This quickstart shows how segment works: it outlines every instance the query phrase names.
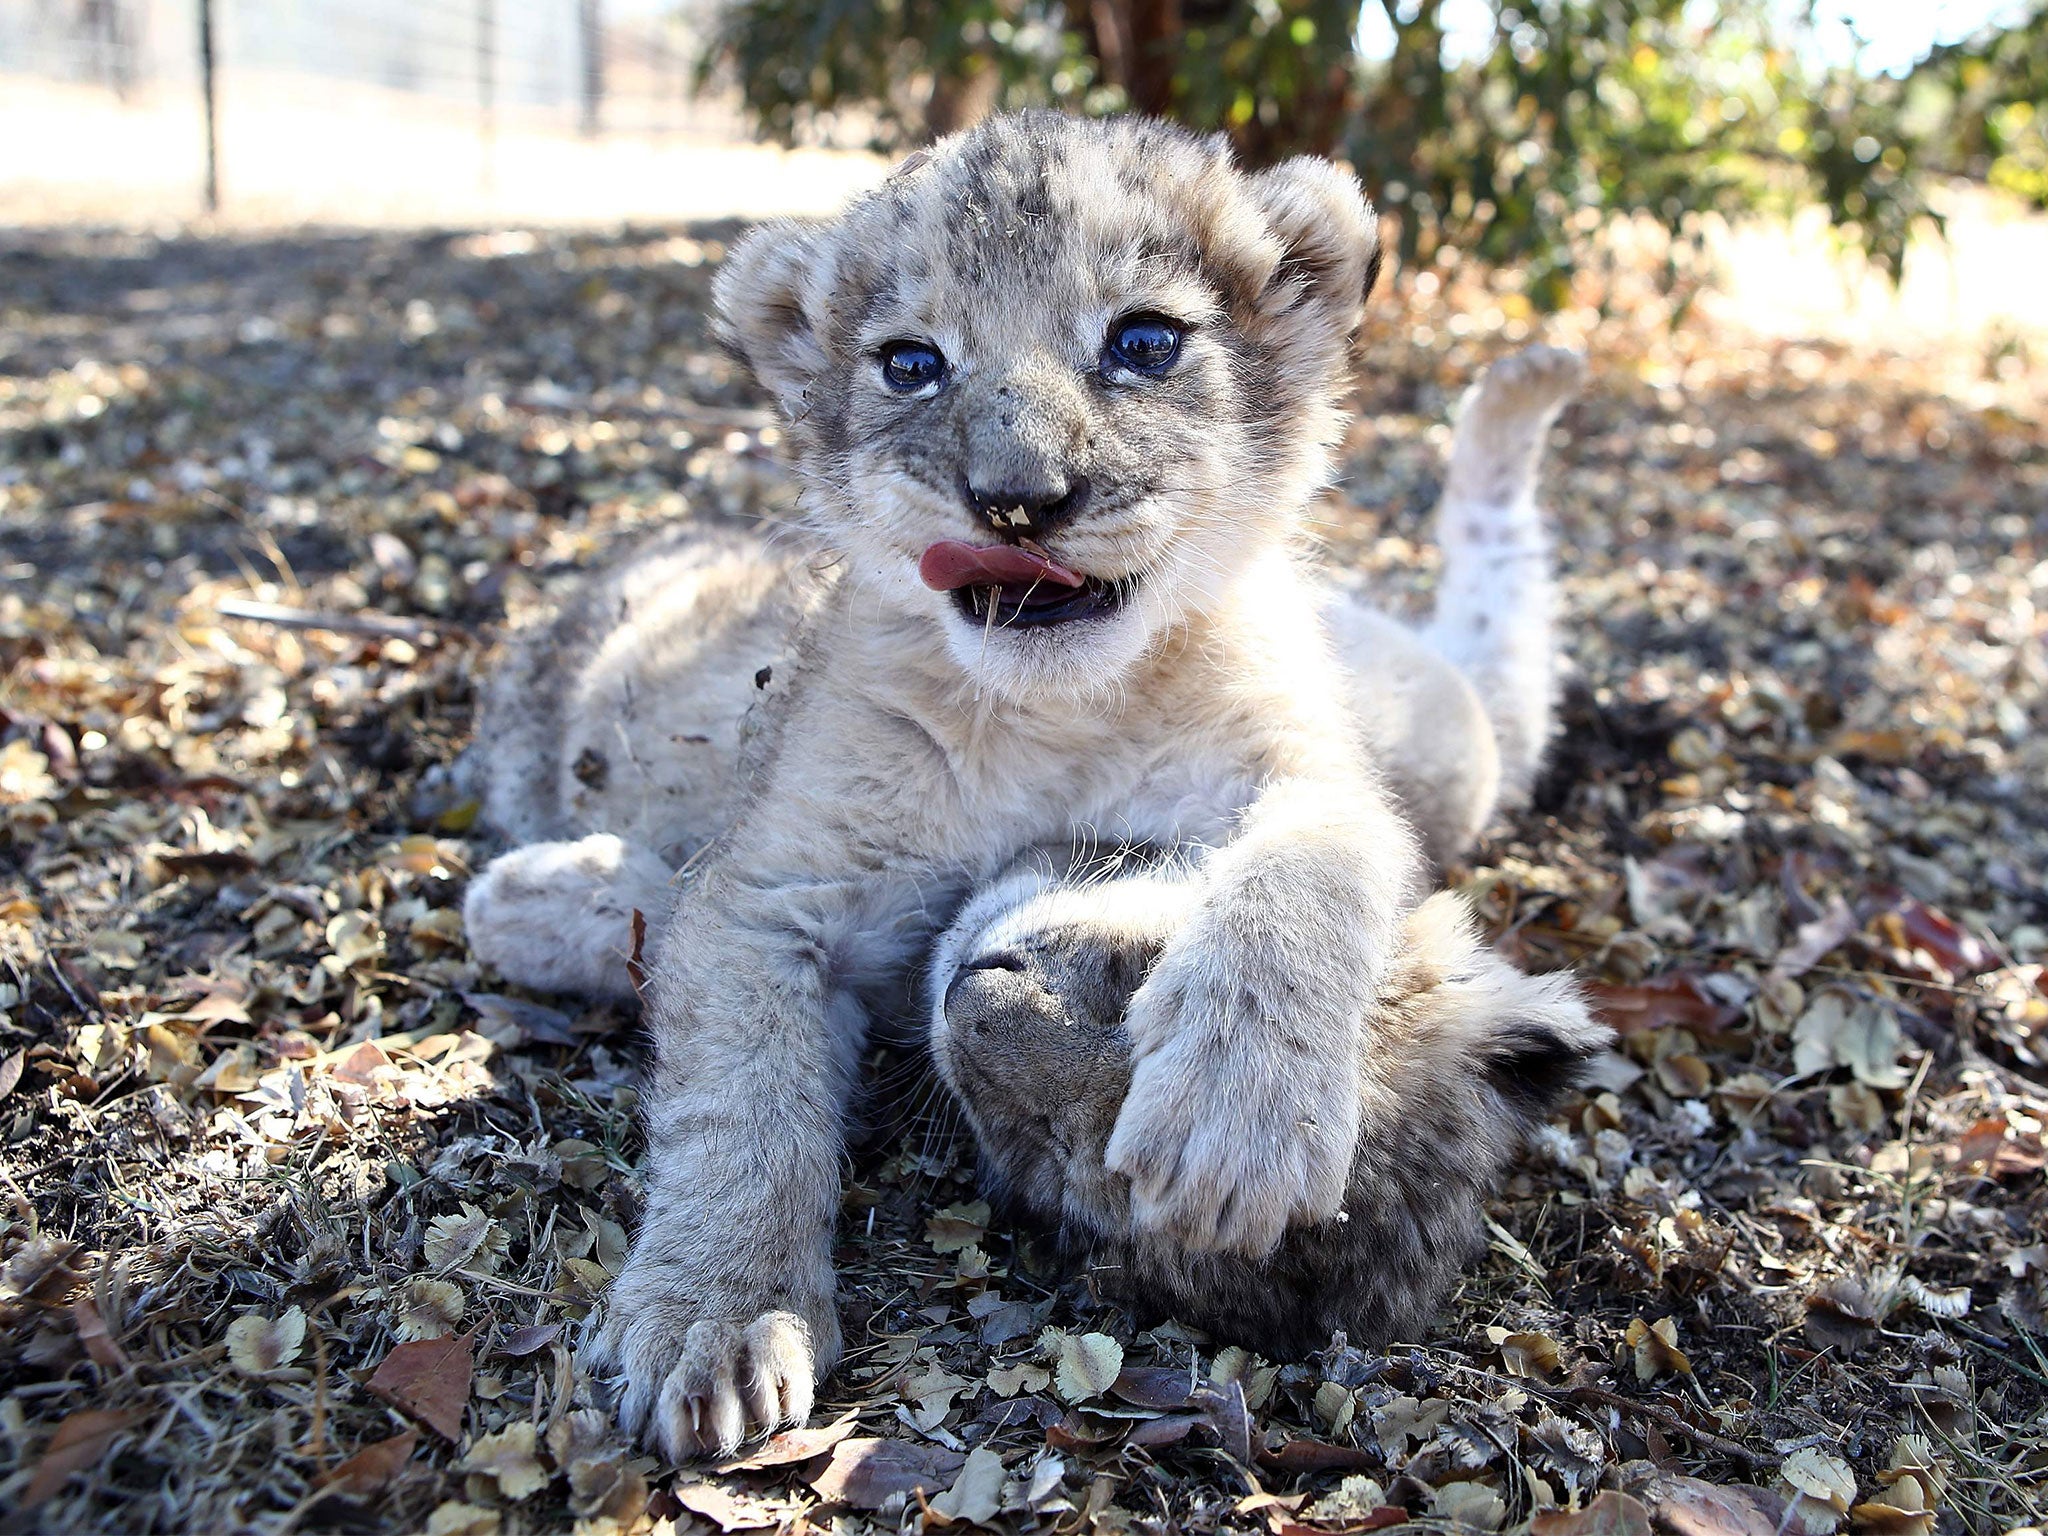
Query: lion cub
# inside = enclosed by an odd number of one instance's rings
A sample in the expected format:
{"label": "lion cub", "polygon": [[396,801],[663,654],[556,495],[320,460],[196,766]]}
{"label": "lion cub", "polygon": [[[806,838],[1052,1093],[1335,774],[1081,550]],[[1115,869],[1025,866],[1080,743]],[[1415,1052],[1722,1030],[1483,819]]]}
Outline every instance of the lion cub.
{"label": "lion cub", "polygon": [[[648,942],[645,1215],[586,1360],[619,1383],[622,1424],[680,1460],[804,1416],[841,1346],[831,1261],[848,1099],[867,1038],[959,904],[1033,846],[1114,838],[1209,850],[1200,894],[1125,1012],[1134,1065],[1105,1158],[1129,1183],[1132,1230],[1190,1250],[1258,1256],[1341,1208],[1365,1102],[1354,1070],[1360,1028],[1428,877],[1425,848],[1332,643],[1375,657],[1374,620],[1352,637],[1325,628],[1326,592],[1304,549],[1305,513],[1341,428],[1351,335],[1379,263],[1374,217],[1354,179],[1319,159],[1240,169],[1224,144],[1156,123],[1024,114],[942,141],[825,225],[769,224],[734,247],[715,290],[726,338],[782,406],[823,568],[790,601],[768,718],[746,732],[688,665],[639,665],[729,614],[719,592],[763,590],[720,556],[674,584],[631,572],[599,591],[605,625],[571,642],[564,666],[529,669],[524,700],[486,713],[482,751],[502,717],[514,743],[559,728],[565,747],[491,775],[517,813],[493,819],[530,838],[476,881],[465,909],[475,950],[516,979],[583,987],[622,973],[623,915],[687,856]],[[1495,500],[1525,481],[1560,389],[1486,422],[1499,463],[1474,467],[1472,495]],[[1533,506],[1511,501],[1482,518],[1502,567],[1542,568]],[[1549,709],[1547,673],[1504,682],[1538,752]],[[731,779],[688,777],[745,735],[751,742]],[[741,617],[707,645],[720,658],[762,633]],[[1445,675],[1475,713],[1481,706],[1441,657],[1415,674]]]}
{"label": "lion cub", "polygon": [[1480,1241],[1480,1209],[1531,1131],[1578,1082],[1585,1061],[1610,1041],[1566,976],[1525,976],[1480,942],[1460,897],[1439,893],[1405,919],[1397,959],[1383,975],[1353,1064],[1362,1108],[1342,1209],[1334,1218],[1292,1228],[1274,1253],[1261,1257],[1193,1252],[1132,1227],[1128,1181],[1107,1166],[1106,1149],[1132,1076],[1126,1011],[1158,956],[1200,900],[1200,872],[1183,863],[1126,855],[1140,870],[1055,877],[1049,864],[1028,862],[975,899],[938,944],[930,975],[929,1042],[939,1073],[963,1107],[978,1142],[983,1189],[998,1206],[1056,1229],[1063,1254],[1083,1261],[1102,1290],[1276,1357],[1296,1357],[1326,1345],[1335,1329],[1364,1345],[1419,1338]]}

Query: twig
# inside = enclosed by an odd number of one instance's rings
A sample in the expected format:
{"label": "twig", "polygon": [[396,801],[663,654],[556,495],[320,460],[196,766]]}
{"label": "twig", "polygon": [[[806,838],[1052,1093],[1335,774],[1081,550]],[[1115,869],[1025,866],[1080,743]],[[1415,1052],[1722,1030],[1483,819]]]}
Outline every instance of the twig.
{"label": "twig", "polygon": [[1566,1395],[1574,1400],[1594,1403],[1646,1418],[1668,1430],[1689,1438],[1703,1448],[1754,1471],[1774,1470],[1780,1463],[1778,1456],[1754,1452],[1736,1442],[1694,1425],[1668,1408],[1632,1399],[1596,1386],[1583,1384],[1568,1389]]}
{"label": "twig", "polygon": [[318,630],[388,639],[400,639],[416,645],[436,645],[447,626],[433,625],[401,617],[370,613],[355,614],[310,610],[296,607],[235,598],[220,598],[215,607],[221,617],[263,623],[286,629]]}
{"label": "twig", "polygon": [[1446,1361],[1453,1369],[1482,1378],[1495,1388],[1527,1391],[1552,1401],[1590,1403],[1648,1419],[1666,1430],[1688,1438],[1702,1448],[1753,1471],[1771,1471],[1781,1463],[1777,1456],[1752,1451],[1722,1436],[1696,1426],[1666,1407],[1627,1397],[1584,1382],[1567,1387],[1553,1387],[1524,1378],[1507,1378],[1482,1368]]}

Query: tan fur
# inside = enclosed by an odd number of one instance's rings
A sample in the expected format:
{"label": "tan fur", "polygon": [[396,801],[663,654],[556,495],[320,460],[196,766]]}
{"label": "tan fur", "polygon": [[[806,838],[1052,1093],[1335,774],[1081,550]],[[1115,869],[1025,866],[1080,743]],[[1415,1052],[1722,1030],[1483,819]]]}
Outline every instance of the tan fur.
{"label": "tan fur", "polygon": [[[1136,840],[1209,849],[1203,895],[1130,1007],[1136,1067],[1106,1157],[1130,1181],[1133,1228],[1193,1251],[1268,1253],[1291,1224],[1327,1218],[1342,1201],[1362,1105],[1352,1061],[1361,1019],[1425,872],[1417,841],[1368,753],[1319,614],[1324,595],[1297,548],[1302,506],[1325,474],[1348,338],[1375,263],[1372,218],[1351,179],[1316,161],[1247,176],[1219,145],[1153,124],[1036,117],[998,119],[952,141],[823,228],[768,227],[735,250],[718,288],[731,339],[785,406],[815,535],[834,560],[775,675],[773,716],[730,804],[730,826],[688,863],[657,945],[645,1011],[654,1052],[645,1092],[647,1213],[587,1358],[622,1382],[621,1421],[679,1459],[802,1415],[840,1347],[829,1259],[845,1104],[868,1026],[960,902],[1031,844]],[[1043,537],[1052,558],[1129,593],[1104,616],[1054,628],[984,628],[917,579],[919,552],[938,539],[989,539],[962,480],[1053,474],[1089,484],[1085,511]],[[484,875],[468,909],[509,969],[549,930],[519,864],[550,856],[523,848]],[[1171,375],[1136,381],[1099,368],[1105,325],[1137,309],[1175,314],[1191,328]],[[943,387],[913,400],[883,387],[876,350],[892,336],[938,343],[954,367]],[[645,864],[605,845],[569,859],[572,871],[618,861],[643,892]],[[705,835],[699,822],[683,838],[649,827],[641,842],[675,849]],[[586,808],[552,836],[605,836]],[[691,694],[691,685],[660,668],[646,680]]]}

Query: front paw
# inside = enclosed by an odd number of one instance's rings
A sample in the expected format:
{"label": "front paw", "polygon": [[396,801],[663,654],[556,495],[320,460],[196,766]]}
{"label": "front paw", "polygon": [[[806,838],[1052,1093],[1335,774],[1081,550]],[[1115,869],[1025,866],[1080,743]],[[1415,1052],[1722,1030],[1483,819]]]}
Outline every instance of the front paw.
{"label": "front paw", "polygon": [[607,1299],[604,1325],[580,1354],[589,1371],[618,1385],[617,1417],[622,1430],[680,1464],[699,1457],[730,1455],[745,1439],[802,1423],[810,1416],[816,1385],[836,1359],[841,1345],[838,1326],[829,1299],[803,1316],[794,1311],[749,1304],[707,1305],[686,1277],[669,1277],[658,1271],[634,1274],[629,1266]]}
{"label": "front paw", "polygon": [[1247,1037],[1235,1045],[1183,1032],[1141,1058],[1107,1149],[1108,1167],[1130,1179],[1133,1223],[1139,1234],[1157,1234],[1190,1251],[1213,1251],[1260,1257],[1273,1252],[1291,1225],[1329,1219],[1343,1208],[1360,1115],[1355,1064],[1345,1058],[1323,1062]]}

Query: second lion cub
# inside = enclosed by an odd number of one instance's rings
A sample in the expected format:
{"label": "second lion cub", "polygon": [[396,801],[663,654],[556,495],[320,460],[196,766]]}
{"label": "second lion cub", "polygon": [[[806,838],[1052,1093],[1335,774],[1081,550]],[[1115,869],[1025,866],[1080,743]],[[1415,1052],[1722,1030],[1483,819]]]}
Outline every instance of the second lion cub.
{"label": "second lion cub", "polygon": [[1292,1228],[1271,1255],[1193,1253],[1133,1230],[1126,1213],[1127,1183],[1108,1169],[1103,1153],[1131,1076],[1124,1012],[1154,959],[1200,893],[1199,869],[1126,852],[1123,869],[1059,879],[1030,861],[977,897],[939,944],[931,979],[930,1039],[933,1059],[975,1132],[984,1190],[998,1206],[1052,1227],[1066,1256],[1084,1262],[1106,1292],[1280,1359],[1322,1348],[1339,1329],[1361,1346],[1420,1339],[1451,1285],[1481,1245],[1480,1212],[1527,1136],[1578,1083],[1586,1062],[1613,1038],[1590,1014],[1569,977],[1524,975],[1482,943],[1459,896],[1440,892],[1405,919],[1400,956],[1385,974],[1352,1063],[1363,1106],[1344,1207],[1335,1219]]}

